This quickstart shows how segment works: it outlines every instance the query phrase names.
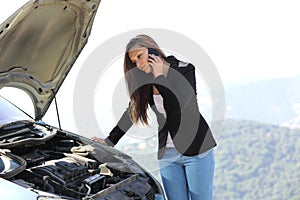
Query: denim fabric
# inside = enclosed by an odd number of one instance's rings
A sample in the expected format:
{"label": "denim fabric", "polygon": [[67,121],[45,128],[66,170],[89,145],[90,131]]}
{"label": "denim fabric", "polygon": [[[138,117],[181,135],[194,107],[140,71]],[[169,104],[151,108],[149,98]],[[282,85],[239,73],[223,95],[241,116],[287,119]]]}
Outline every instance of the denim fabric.
{"label": "denim fabric", "polygon": [[212,149],[205,153],[194,156],[184,156],[177,152],[175,148],[166,148],[163,157],[159,160],[160,172],[165,192],[168,200],[212,200],[213,181],[214,171],[214,154]]}

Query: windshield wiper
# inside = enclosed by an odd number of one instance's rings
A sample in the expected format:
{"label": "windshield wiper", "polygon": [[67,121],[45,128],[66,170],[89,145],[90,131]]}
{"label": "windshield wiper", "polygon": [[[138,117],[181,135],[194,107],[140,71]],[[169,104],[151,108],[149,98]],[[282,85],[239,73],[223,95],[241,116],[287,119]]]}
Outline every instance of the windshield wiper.
{"label": "windshield wiper", "polygon": [[33,123],[32,121],[26,120],[18,120],[20,121],[15,121],[4,124],[0,126],[0,130],[4,131],[18,128],[22,128],[27,126],[31,126]]}

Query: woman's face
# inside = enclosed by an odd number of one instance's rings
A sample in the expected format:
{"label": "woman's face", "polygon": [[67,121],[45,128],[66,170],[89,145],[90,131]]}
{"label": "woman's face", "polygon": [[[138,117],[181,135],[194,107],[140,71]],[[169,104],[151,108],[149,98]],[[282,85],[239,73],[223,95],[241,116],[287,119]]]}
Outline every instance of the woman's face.
{"label": "woman's face", "polygon": [[128,53],[130,60],[134,63],[135,63],[137,68],[145,72],[146,73],[151,73],[152,71],[152,69],[148,62],[148,49],[144,47],[132,47]]}

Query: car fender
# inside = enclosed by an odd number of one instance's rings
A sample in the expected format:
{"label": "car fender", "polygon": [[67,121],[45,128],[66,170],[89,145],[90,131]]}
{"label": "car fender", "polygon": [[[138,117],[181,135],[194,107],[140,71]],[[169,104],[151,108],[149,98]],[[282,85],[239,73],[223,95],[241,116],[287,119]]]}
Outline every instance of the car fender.
{"label": "car fender", "polygon": [[25,200],[36,200],[38,196],[38,194],[30,190],[13,183],[2,178],[0,178],[0,189],[1,199],[20,200],[20,199]]}

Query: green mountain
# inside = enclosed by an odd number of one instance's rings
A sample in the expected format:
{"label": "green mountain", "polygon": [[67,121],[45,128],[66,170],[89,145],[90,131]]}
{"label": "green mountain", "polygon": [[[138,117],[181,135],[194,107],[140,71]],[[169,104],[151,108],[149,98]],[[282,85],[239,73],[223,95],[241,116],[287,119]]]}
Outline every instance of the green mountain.
{"label": "green mountain", "polygon": [[215,152],[216,167],[215,171],[214,194],[215,199],[221,200],[228,199],[247,199],[251,200],[255,199],[268,200],[293,200],[300,199],[300,129],[291,129],[278,126],[249,121],[240,121],[230,120],[225,123],[221,136],[218,140],[219,144]]}

